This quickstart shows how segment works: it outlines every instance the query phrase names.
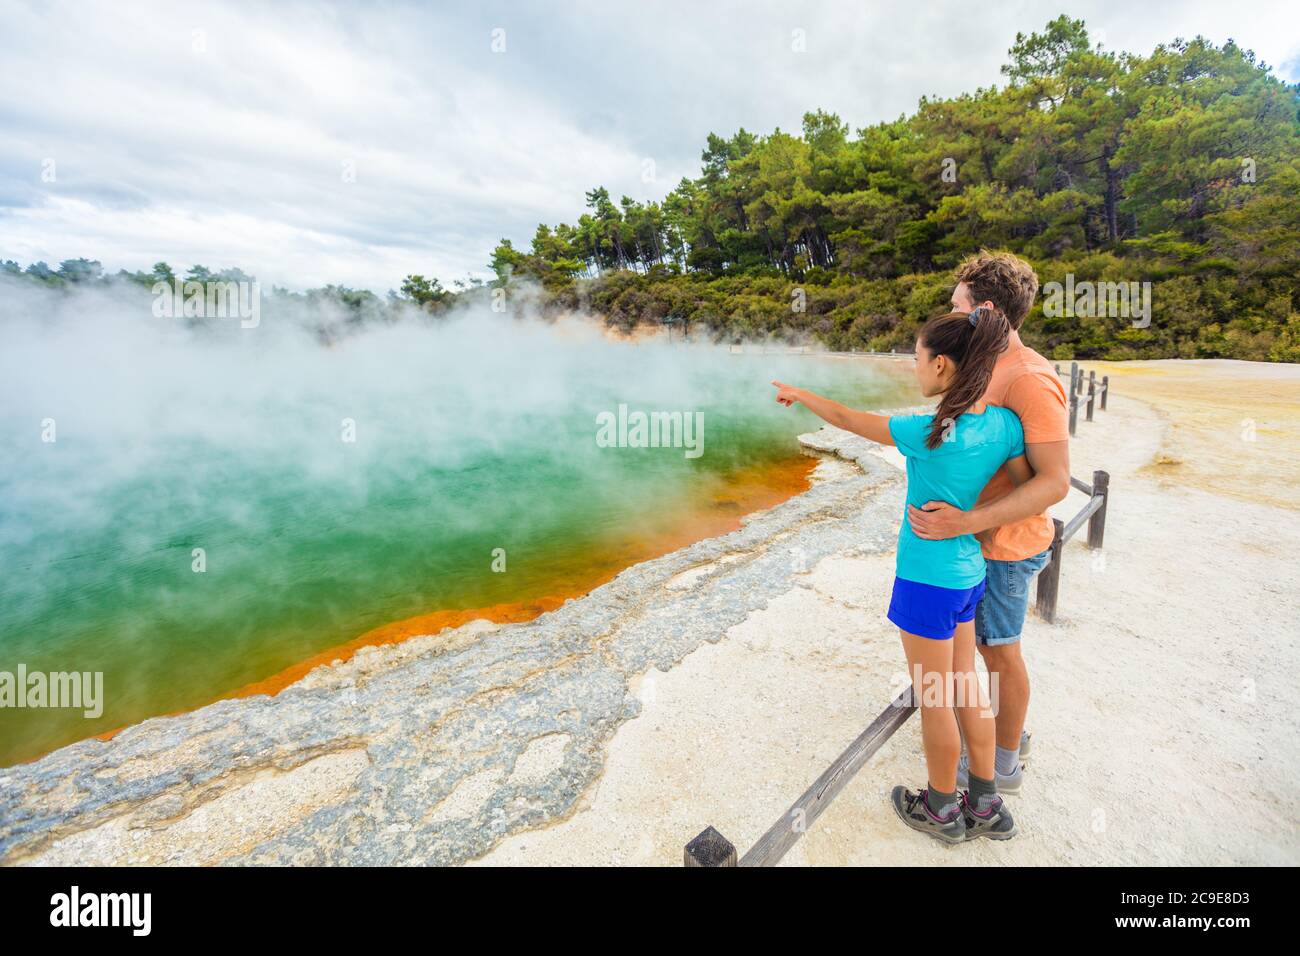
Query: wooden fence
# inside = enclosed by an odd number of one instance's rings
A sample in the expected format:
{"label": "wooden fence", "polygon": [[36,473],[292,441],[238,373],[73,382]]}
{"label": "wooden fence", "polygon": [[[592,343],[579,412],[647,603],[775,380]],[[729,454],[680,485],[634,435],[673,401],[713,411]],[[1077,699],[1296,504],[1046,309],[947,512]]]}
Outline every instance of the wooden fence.
{"label": "wooden fence", "polygon": [[[911,687],[901,692],[742,857],[734,845],[711,825],[685,845],[684,864],[689,867],[750,867],[775,866],[862,767],[909,718],[916,709]],[[1063,546],[1086,522],[1088,527],[1087,548],[1102,549],[1109,490],[1109,473],[1095,470],[1091,484],[1071,476],[1070,485],[1089,496],[1089,502],[1066,523],[1053,518],[1055,531],[1049,560],[1038,576],[1035,611],[1047,623],[1055,623]],[[1100,395],[1100,409],[1105,409],[1109,386],[1108,376],[1103,376],[1099,390],[1094,371],[1089,374],[1087,421],[1093,421],[1094,400]],[[1084,377],[1075,362],[1070,370],[1070,435],[1075,434],[1078,400]]]}
{"label": "wooden fence", "polygon": [[1035,607],[1037,615],[1048,623],[1055,623],[1062,551],[1065,543],[1087,522],[1088,528],[1087,548],[1097,550],[1103,547],[1104,529],[1109,493],[1109,476],[1106,471],[1094,471],[1092,485],[1071,476],[1070,485],[1089,496],[1089,502],[1066,524],[1053,517],[1054,536],[1051,546],[1051,557],[1038,576]]}
{"label": "wooden fence", "polygon": [[[1088,382],[1086,398],[1086,421],[1090,422],[1094,420],[1094,406],[1099,405],[1100,410],[1106,410],[1109,387],[1109,375],[1104,375],[1098,384],[1095,369],[1088,372]],[[1077,362],[1072,362],[1070,369],[1070,382],[1068,387],[1069,431],[1071,436],[1076,435],[1079,404],[1083,392],[1084,380],[1083,374]],[[1056,363],[1055,370],[1058,376],[1063,376],[1060,365]]]}

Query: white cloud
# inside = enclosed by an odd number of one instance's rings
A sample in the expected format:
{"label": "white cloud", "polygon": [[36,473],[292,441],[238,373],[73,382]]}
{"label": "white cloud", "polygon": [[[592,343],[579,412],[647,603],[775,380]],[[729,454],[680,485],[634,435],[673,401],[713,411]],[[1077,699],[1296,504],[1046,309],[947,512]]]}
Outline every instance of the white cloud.
{"label": "white cloud", "polygon": [[[178,265],[241,266],[264,280],[298,288],[336,282],[384,291],[412,271],[452,278],[484,271],[492,246],[503,235],[525,246],[538,222],[574,221],[583,209],[583,192],[598,184],[639,199],[661,198],[684,175],[695,175],[707,132],[796,130],[806,109],[832,109],[855,127],[910,112],[922,94],[949,95],[994,83],[1016,30],[1033,31],[1058,14],[1057,3],[1022,2],[1011,6],[822,3],[798,7],[774,3],[639,6],[480,4],[467,9],[323,4],[132,6],[0,3],[0,81],[11,94],[0,103],[0,255],[21,260],[97,257],[109,268],[146,268],[161,258]],[[1300,57],[1300,19],[1292,4],[1254,4],[1247,18],[1239,10],[1205,2],[1121,3],[1105,1],[1072,5],[1111,48],[1146,52],[1158,42],[1200,33],[1219,43],[1232,36],[1294,79]],[[490,51],[492,29],[505,29],[506,53]],[[57,181],[41,182],[41,163],[55,160]],[[643,159],[655,160],[656,181],[642,182]],[[791,50],[795,29],[805,31],[807,52]],[[355,182],[344,182],[343,163],[354,163]]]}

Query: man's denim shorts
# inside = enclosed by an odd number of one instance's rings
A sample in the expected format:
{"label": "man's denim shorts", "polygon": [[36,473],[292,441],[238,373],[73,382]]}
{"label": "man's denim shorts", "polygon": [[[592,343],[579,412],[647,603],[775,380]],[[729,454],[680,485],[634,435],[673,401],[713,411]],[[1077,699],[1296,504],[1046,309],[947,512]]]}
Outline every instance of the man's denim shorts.
{"label": "man's denim shorts", "polygon": [[1031,581],[1050,559],[1050,548],[1037,555],[1018,561],[986,560],[986,588],[975,615],[976,638],[979,645],[992,646],[1012,644],[1020,640],[1028,605]]}
{"label": "man's denim shorts", "polygon": [[952,589],[907,580],[895,577],[887,618],[901,629],[909,633],[936,640],[947,640],[953,637],[958,623],[972,620],[985,587],[983,580],[971,588]]}

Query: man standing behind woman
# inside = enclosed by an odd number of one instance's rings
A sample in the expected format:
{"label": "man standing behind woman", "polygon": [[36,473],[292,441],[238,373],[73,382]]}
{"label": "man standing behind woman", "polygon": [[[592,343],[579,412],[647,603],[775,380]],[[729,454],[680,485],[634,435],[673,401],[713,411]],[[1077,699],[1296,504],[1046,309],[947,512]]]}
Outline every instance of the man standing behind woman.
{"label": "man standing behind woman", "polygon": [[[1015,822],[998,795],[995,783],[995,726],[975,673],[975,613],[985,589],[985,564],[979,543],[972,534],[944,540],[921,540],[904,520],[900,529],[888,619],[898,626],[920,712],[928,778],[926,786],[915,793],[900,785],[892,793],[893,809],[906,825],[952,845],[979,836],[1006,840],[1016,834]],[[953,312],[927,321],[915,342],[915,373],[922,395],[940,399],[934,414],[887,416],[855,410],[809,390],[777,382],[777,401],[788,406],[798,402],[830,423],[885,445],[895,445],[906,459],[908,505],[919,505],[938,497],[971,509],[994,474],[1005,464],[1015,485],[1031,478],[1025,457],[1022,427],[1013,412],[982,402],[996,361],[1007,345],[1011,331],[1007,318],[995,309],[979,308],[969,313]],[[956,779],[963,734],[971,750],[968,792],[959,796]]]}
{"label": "man standing behind woman", "polygon": [[[986,588],[975,614],[976,644],[990,675],[997,678],[995,770],[997,789],[1000,794],[1019,794],[1022,785],[1023,759],[1029,755],[1030,739],[1024,728],[1030,693],[1029,675],[1019,645],[1028,605],[1031,580],[1049,559],[1054,530],[1046,509],[1067,496],[1070,480],[1066,391],[1049,361],[1022,342],[1018,333],[1033,305],[1039,284],[1031,264],[1009,253],[982,251],[957,267],[951,303],[956,312],[992,307],[1006,316],[1012,328],[1007,347],[997,360],[982,401],[1014,411],[1023,426],[1026,458],[1032,472],[1031,479],[1017,486],[1003,467],[982,491],[974,508],[966,511],[947,501],[930,501],[907,509],[912,531],[921,539],[940,540],[976,535],[986,562]],[[958,771],[958,787],[965,787],[969,778],[968,757],[963,753]]]}
{"label": "man standing behind woman", "polygon": [[[895,583],[888,616],[900,629],[915,689],[922,697],[931,675],[947,679],[938,701],[920,700],[929,784],[917,793],[896,786],[891,801],[902,822],[944,842],[960,843],[977,836],[1008,839],[1017,829],[999,794],[1019,792],[1028,737],[1021,737],[1029,695],[1028,677],[1018,645],[1028,603],[1029,582],[1047,561],[1054,531],[1045,510],[1069,492],[1069,467],[1064,388],[1046,360],[1023,344],[1018,333],[1033,303],[1039,285],[1030,265],[1010,254],[982,252],[959,266],[952,313],[927,322],[916,340],[916,376],[925,396],[942,396],[936,414],[891,418],[853,410],[807,390],[775,382],[781,404],[801,403],[829,422],[880,443],[896,445],[908,461],[907,522],[901,530]],[[973,647],[977,646],[997,682],[996,721],[989,722],[977,681],[955,681],[959,674],[973,678]],[[973,750],[958,760],[958,724]],[[974,685],[974,694],[955,692]]]}

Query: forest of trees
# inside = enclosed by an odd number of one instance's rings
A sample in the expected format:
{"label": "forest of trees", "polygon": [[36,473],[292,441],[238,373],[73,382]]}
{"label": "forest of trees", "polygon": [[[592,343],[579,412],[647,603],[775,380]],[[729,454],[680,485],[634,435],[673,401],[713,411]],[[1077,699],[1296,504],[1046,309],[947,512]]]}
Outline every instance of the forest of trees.
{"label": "forest of trees", "polygon": [[[457,282],[455,291],[443,288],[439,280],[411,274],[402,283],[398,292],[390,290],[385,298],[370,291],[333,284],[299,293],[278,287],[260,291],[264,300],[272,303],[278,313],[306,325],[321,341],[327,343],[371,325],[398,322],[406,315],[433,318],[446,314],[464,295],[476,290],[480,295],[484,284],[473,278]],[[62,261],[56,270],[41,260],[24,268],[15,260],[0,260],[0,275],[55,290],[70,291],[80,287],[102,287],[121,284],[152,292],[160,282],[171,290],[179,279],[183,298],[191,294],[189,283],[197,283],[196,294],[203,299],[205,283],[253,282],[257,279],[238,268],[214,270],[198,264],[179,276],[167,262],[156,263],[150,271],[130,271],[106,272],[98,260],[79,258]],[[189,320],[191,325],[204,325],[205,318]]]}
{"label": "forest of trees", "polygon": [[1060,16],[1040,33],[1018,34],[1003,70],[1007,84],[944,100],[922,99],[915,114],[852,132],[839,116],[820,111],[805,114],[802,132],[708,136],[700,178],[683,180],[662,202],[613,201],[606,188],[592,189],[576,224],[539,225],[527,252],[502,239],[491,259],[500,284],[537,280],[552,306],[590,309],[623,326],[669,321],[721,338],[812,335],[834,349],[910,349],[917,324],[947,304],[952,266],[981,247],[1013,250],[1034,263],[1042,281],[1151,282],[1152,316],[1145,329],[1123,318],[1044,316],[1041,301],[1026,326],[1025,338],[1056,358],[1227,357],[1300,362],[1296,275],[1300,268],[1300,85],[1288,85],[1231,40],[1220,48],[1201,38],[1162,45],[1146,56],[1108,52],[1091,43],[1083,22]]}
{"label": "forest of trees", "polygon": [[[923,98],[913,115],[853,131],[838,116],[818,110],[804,115],[802,132],[708,136],[700,178],[683,180],[662,202],[613,201],[607,189],[593,188],[575,225],[539,225],[526,252],[504,238],[491,255],[497,291],[547,310],[585,310],[623,327],[663,322],[718,341],[751,338],[815,339],[836,350],[910,350],[919,324],[948,305],[953,265],[982,247],[1011,250],[1033,262],[1042,282],[1150,282],[1151,321],[1142,328],[1126,317],[1044,314],[1042,297],[1022,331],[1026,340],[1052,358],[1231,358],[1300,362],[1300,84],[1288,85],[1233,41],[1175,40],[1144,56],[1105,51],[1090,41],[1084,22],[1060,16],[1039,33],[1017,34],[1003,69],[1006,85],[943,100]],[[285,305],[332,306],[317,333],[326,341],[371,322],[397,320],[407,309],[436,316],[490,291],[474,278],[446,290],[437,279],[412,274],[386,296],[333,285],[299,294],[273,288],[271,298]],[[107,276],[98,261],[74,258],[57,267],[0,262],[0,273],[55,287],[124,280],[145,287],[177,278],[168,265]],[[197,265],[180,278],[197,281],[251,279],[237,268],[215,272]]]}

